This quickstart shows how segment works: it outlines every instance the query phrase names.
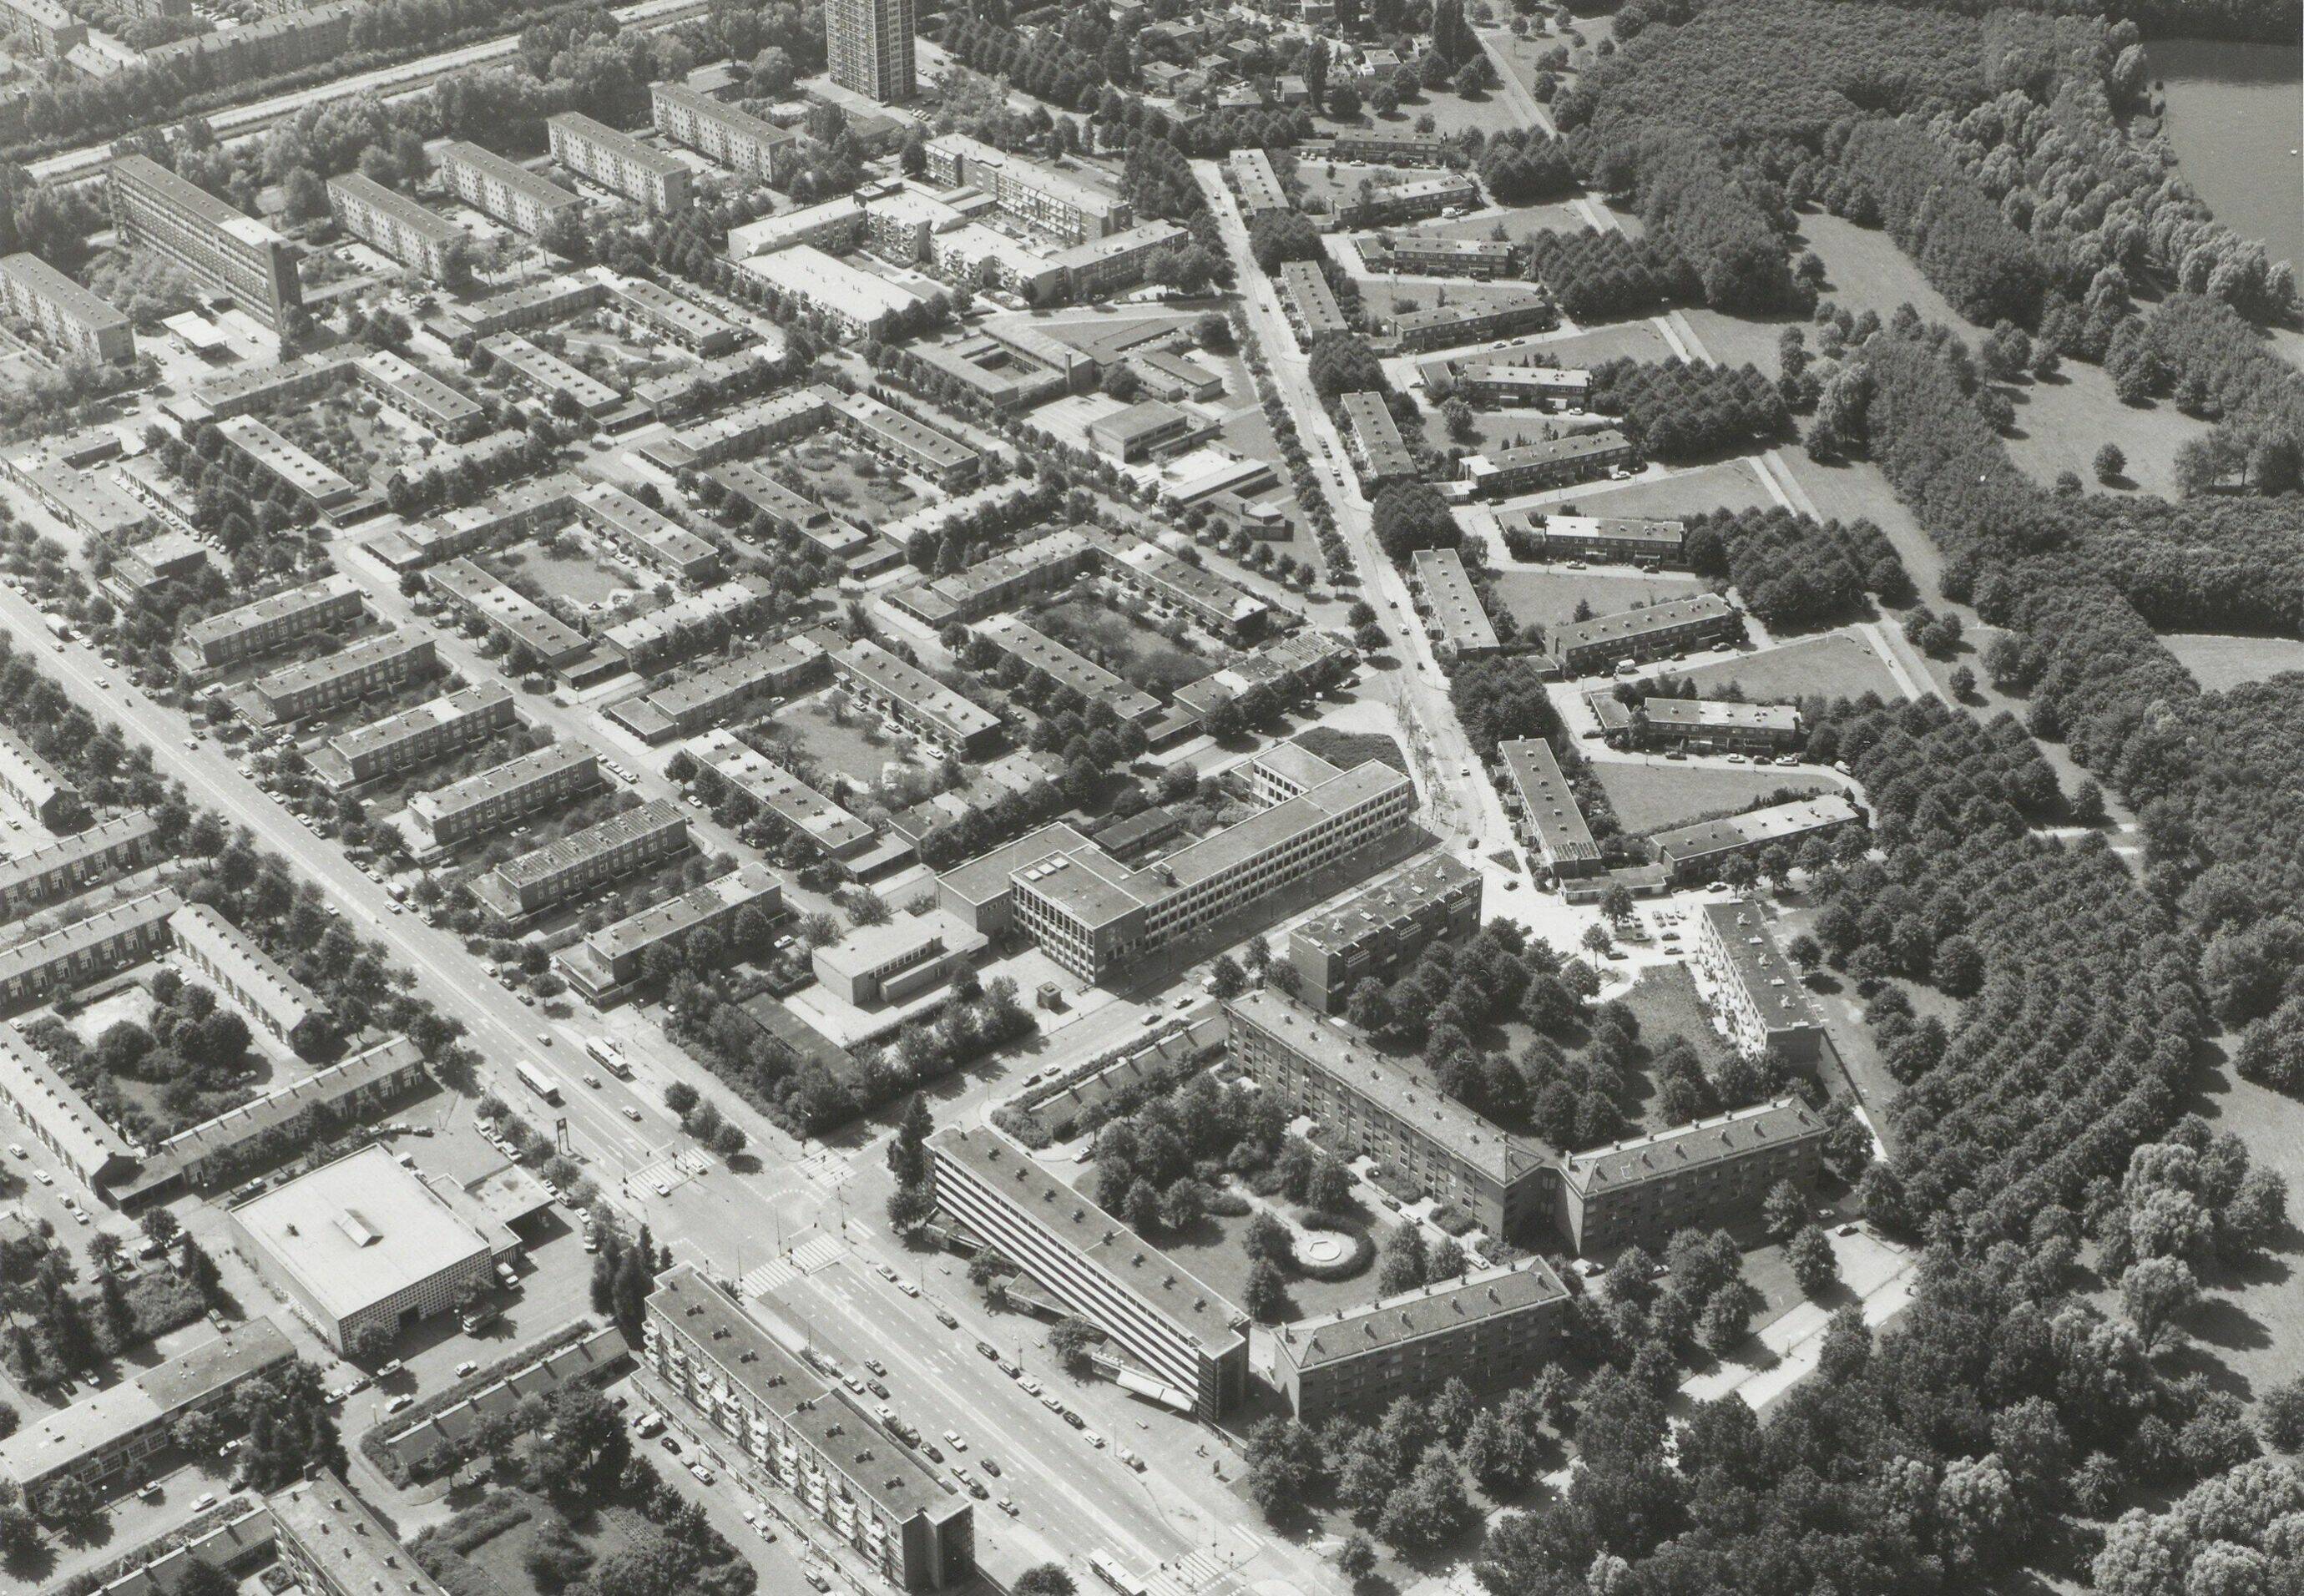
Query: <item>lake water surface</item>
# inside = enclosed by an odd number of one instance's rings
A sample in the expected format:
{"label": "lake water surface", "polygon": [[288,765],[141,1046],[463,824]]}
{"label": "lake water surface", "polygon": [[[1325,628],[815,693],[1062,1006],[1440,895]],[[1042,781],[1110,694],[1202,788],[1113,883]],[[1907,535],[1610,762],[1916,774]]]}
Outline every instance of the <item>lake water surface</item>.
{"label": "lake water surface", "polygon": [[2304,161],[2294,153],[2304,142],[2304,46],[2201,40],[2154,40],[2146,45],[2151,79],[2165,86],[2167,134],[2179,156],[2180,169],[2221,221],[2245,236],[2263,240],[2273,259],[2287,259],[2304,274]]}

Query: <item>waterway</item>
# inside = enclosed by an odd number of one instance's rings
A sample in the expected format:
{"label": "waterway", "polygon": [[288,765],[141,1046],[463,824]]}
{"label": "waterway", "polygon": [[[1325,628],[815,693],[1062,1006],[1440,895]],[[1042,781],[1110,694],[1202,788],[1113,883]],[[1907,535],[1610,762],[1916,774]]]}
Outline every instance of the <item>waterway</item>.
{"label": "waterway", "polygon": [[2304,144],[2304,45],[2283,46],[2208,40],[2149,41],[2147,50],[2152,80],[2164,86],[2167,134],[2179,156],[2180,169],[2221,221],[2244,236],[2263,240],[2273,260],[2287,259],[2304,274],[2304,160],[2297,152]]}

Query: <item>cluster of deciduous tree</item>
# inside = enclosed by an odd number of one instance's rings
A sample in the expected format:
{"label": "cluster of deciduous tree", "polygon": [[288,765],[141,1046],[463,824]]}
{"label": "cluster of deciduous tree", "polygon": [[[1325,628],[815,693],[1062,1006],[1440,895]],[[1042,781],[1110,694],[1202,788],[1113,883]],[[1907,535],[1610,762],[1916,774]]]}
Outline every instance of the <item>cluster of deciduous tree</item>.
{"label": "cluster of deciduous tree", "polygon": [[1421,482],[1389,484],[1378,492],[1372,504],[1372,527],[1380,547],[1394,562],[1404,562],[1418,549],[1459,546],[1463,530],[1435,487]]}
{"label": "cluster of deciduous tree", "polygon": [[1647,237],[1636,240],[1619,231],[1567,232],[1549,230],[1536,232],[1529,240],[1531,277],[1542,283],[1570,316],[1582,321],[1618,317],[1676,300],[1694,297],[1701,289],[1694,273],[1678,256]]}
{"label": "cluster of deciduous tree", "polygon": [[1187,1229],[1199,1221],[1226,1174],[1265,1170],[1278,1157],[1287,1136],[1287,1112],[1275,1100],[1236,1085],[1223,1085],[1203,1073],[1169,1094],[1150,1099],[1126,1116],[1107,1122],[1097,1134],[1095,1198],[1098,1204],[1143,1234]]}
{"label": "cluster of deciduous tree", "polygon": [[1592,367],[1588,402],[1593,410],[1620,416],[1642,454],[1659,460],[1678,461],[1723,450],[1781,441],[1791,433],[1791,418],[1776,384],[1749,363],[1738,368],[1671,357],[1661,362],[1642,362],[1622,357]]}
{"label": "cluster of deciduous tree", "polygon": [[2029,325],[2037,319],[2046,275],[2029,240],[2004,220],[1990,197],[1978,189],[1924,127],[1905,120],[1864,117],[1834,131],[1825,147],[1837,159],[1820,197],[1834,212],[1864,224],[1883,226],[1947,300],[1972,321],[1987,326],[2004,319]]}
{"label": "cluster of deciduous tree", "polygon": [[1082,51],[1046,41],[1029,42],[1003,24],[972,13],[953,13],[947,15],[940,43],[957,59],[975,71],[1011,82],[1037,97],[1075,110],[1092,110],[1105,74],[1100,60]]}
{"label": "cluster of deciduous tree", "polygon": [[1498,203],[1512,205],[1537,203],[1572,193],[1578,182],[1564,143],[1537,130],[1502,130],[1487,138],[1477,167],[1480,180]]}
{"label": "cluster of deciduous tree", "polygon": [[1818,521],[1780,507],[1734,511],[1720,510],[1686,522],[1684,551],[1691,569],[1700,575],[1725,577],[1733,583],[1746,606],[1773,629],[1798,628],[1844,618],[1861,610],[1865,593],[1870,592],[1891,603],[1904,603],[1912,594],[1909,577],[1887,536],[1872,522]]}
{"label": "cluster of deciduous tree", "polygon": [[1545,679],[1534,663],[1511,655],[1460,662],[1450,671],[1450,695],[1472,747],[1483,760],[1493,761],[1500,741],[1553,735],[1562,728],[1545,688]]}
{"label": "cluster of deciduous tree", "polygon": [[[2063,1542],[2061,1515],[2106,1517],[2131,1486],[2177,1487],[2246,1462],[2257,1448],[2236,1400],[2198,1374],[2164,1379],[2136,1334],[2069,1293],[2078,1222],[2070,1209],[2037,1208],[2029,1236],[1972,1258],[1943,1243],[1929,1246],[1916,1273],[1915,1302],[1877,1341],[1852,1305],[1832,1316],[1817,1372],[1786,1392],[1764,1423],[1735,1396],[1697,1404],[1683,1423],[1668,1423],[1661,1400],[1669,1363],[1595,1378],[1569,1423],[1581,1463],[1559,1501],[1503,1520],[1490,1531],[1479,1578],[1495,1594],[1580,1591],[1597,1569],[1602,1588],[1749,1592],[1793,1591],[1948,1592],[1972,1589]],[[2133,1596],[2180,1588],[2152,1572],[2167,1565],[2139,1556],[2142,1583],[2118,1584],[2118,1569],[2100,1565],[2098,1586]],[[2173,1534],[2180,1563],[2202,1554]]]}
{"label": "cluster of deciduous tree", "polygon": [[1250,251],[1258,267],[1268,274],[1276,272],[1280,266],[1292,260],[1318,260],[1324,254],[1319,232],[1311,218],[1295,210],[1261,215],[1249,225]]}
{"label": "cluster of deciduous tree", "polygon": [[2234,309],[2212,296],[2178,292],[2139,318],[2143,334],[2137,346],[2152,367],[2146,378],[2164,380],[2181,409],[2215,420],[2215,428],[2206,446],[2218,478],[2237,475],[2247,486],[2264,494],[2286,494],[2304,477],[2304,374],[2275,353]]}
{"label": "cluster of deciduous tree", "polygon": [[[1899,706],[1853,705],[1827,719],[1833,750],[1863,781],[1886,862],[1850,865],[1822,878],[1817,936],[1865,991],[1890,974],[1935,982],[1969,1002],[1949,1031],[1910,1021],[1893,1003],[1879,1017],[1892,1069],[1910,1084],[1890,1110],[1899,1157],[1867,1176],[1865,1199],[1885,1221],[1911,1223],[1948,1207],[1977,1235],[2018,1236],[2042,1204],[2073,1202],[2089,1180],[2123,1170],[2132,1147],[2164,1129],[2191,1068],[2190,1047],[2206,1020],[2193,967],[2194,945],[2135,883],[2099,836],[2064,845],[2031,831],[2034,820],[2058,817],[2062,799],[2054,775],[2012,717],[1985,725],[1931,698]],[[2093,930],[2085,939],[2063,929],[2084,920]]]}

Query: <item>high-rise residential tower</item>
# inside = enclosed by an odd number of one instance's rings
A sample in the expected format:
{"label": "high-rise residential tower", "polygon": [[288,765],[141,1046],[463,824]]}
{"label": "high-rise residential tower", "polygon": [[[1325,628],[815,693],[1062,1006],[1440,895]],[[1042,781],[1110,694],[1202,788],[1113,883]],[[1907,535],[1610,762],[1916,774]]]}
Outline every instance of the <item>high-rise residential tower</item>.
{"label": "high-rise residential tower", "polygon": [[916,14],[914,0],[826,0],[826,21],[830,75],[836,85],[883,103],[898,103],[911,98],[915,91],[914,38]]}

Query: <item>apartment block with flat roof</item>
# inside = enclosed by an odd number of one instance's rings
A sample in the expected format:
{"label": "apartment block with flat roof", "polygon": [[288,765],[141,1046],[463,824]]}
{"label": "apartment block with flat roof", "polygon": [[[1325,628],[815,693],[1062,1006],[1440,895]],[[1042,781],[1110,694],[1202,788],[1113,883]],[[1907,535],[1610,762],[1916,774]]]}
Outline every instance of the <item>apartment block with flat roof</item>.
{"label": "apartment block with flat roof", "polygon": [[686,207],[690,197],[689,168],[675,157],[580,113],[566,112],[548,117],[546,126],[552,156],[560,165],[614,192],[643,204],[655,212],[666,213]]}
{"label": "apartment block with flat roof", "polygon": [[1697,967],[1709,979],[1713,1008],[1740,1053],[1755,1060],[1777,1059],[1788,1063],[1814,1065],[1821,1052],[1824,1029],[1798,969],[1784,954],[1757,906],[1741,902],[1703,904],[1694,943]]}
{"label": "apartment block with flat roof", "polygon": [[1452,853],[1440,852],[1410,864],[1346,899],[1343,904],[1296,926],[1291,933],[1287,958],[1300,977],[1300,994],[1307,1003],[1332,1015],[1343,1011],[1353,990],[1366,978],[1387,982],[1435,940],[1466,940],[1480,927],[1484,878]]}
{"label": "apartment block with flat roof", "polygon": [[500,683],[489,682],[438,697],[370,723],[333,736],[310,759],[322,783],[335,791],[345,791],[397,772],[426,764],[512,726],[519,721],[514,694]]}
{"label": "apartment block with flat roof", "polygon": [[1554,627],[1549,640],[1550,653],[1563,670],[1576,676],[1605,671],[1622,663],[1647,661],[1707,647],[1730,646],[1744,639],[1745,629],[1741,613],[1719,595],[1707,593]]}
{"label": "apartment block with flat roof", "polygon": [[1517,274],[1519,248],[1509,241],[1455,237],[1447,234],[1407,231],[1382,234],[1361,241],[1359,247],[1363,259],[1372,271],[1465,277],[1484,280]]}
{"label": "apartment block with flat roof", "polygon": [[1497,747],[1512,781],[1504,795],[1517,812],[1516,827],[1537,847],[1544,865],[1562,884],[1604,876],[1606,867],[1586,819],[1547,740],[1540,737],[1504,741]]}
{"label": "apartment block with flat roof", "polygon": [[1589,396],[1590,375],[1588,370],[1520,361],[1437,359],[1420,363],[1419,369],[1430,390],[1444,385],[1476,408],[1531,407],[1550,410],[1582,407]]}
{"label": "apartment block with flat roof", "polygon": [[923,301],[911,289],[806,243],[796,243],[770,253],[741,260],[738,269],[765,283],[784,302],[813,311],[835,326],[842,336],[851,338],[878,335],[897,317],[911,311]]}
{"label": "apartment block with flat roof", "polygon": [[1060,249],[1047,258],[1049,266],[1059,274],[1075,297],[1085,300],[1133,287],[1144,281],[1148,266],[1155,258],[1188,241],[1190,235],[1182,226],[1164,219],[1134,224],[1105,235],[1089,238]]}
{"label": "apartment block with flat roof", "polygon": [[1425,133],[1385,128],[1341,130],[1334,138],[1329,154],[1336,161],[1393,165],[1442,165],[1447,162],[1452,147],[1449,139],[1436,133]]}
{"label": "apartment block with flat roof", "polygon": [[1294,208],[1266,149],[1250,146],[1233,148],[1226,159],[1227,171],[1245,219],[1251,224],[1264,215],[1288,212]]}
{"label": "apartment block with flat roof", "polygon": [[591,653],[592,640],[507,585],[470,559],[459,558],[443,562],[427,573],[427,586],[455,611],[500,635],[520,657],[532,658],[547,670],[561,671]]}
{"label": "apartment block with flat roof", "polygon": [[1248,1396],[1248,1343],[1240,1310],[993,1129],[952,1126],[930,1137],[937,1206],[961,1229],[1029,1274],[1047,1294],[1100,1330],[1131,1362],[1117,1375],[1122,1386],[1211,1423],[1220,1419]]}
{"label": "apartment block with flat roof", "polygon": [[90,362],[124,364],[133,361],[135,350],[132,328],[124,313],[37,256],[27,252],[0,258],[0,300],[12,317],[34,328],[67,354]]}
{"label": "apartment block with flat roof", "polygon": [[1355,198],[1337,205],[1337,219],[1345,227],[1359,228],[1391,225],[1435,217],[1453,207],[1477,207],[1481,202],[1480,190],[1470,176],[1447,173],[1375,188],[1364,198]]}
{"label": "apartment block with flat roof", "polygon": [[945,904],[988,933],[1016,925],[1075,977],[1095,983],[1232,915],[1241,913],[1350,854],[1394,833],[1413,815],[1416,790],[1408,776],[1373,760],[1345,773],[1299,749],[1306,783],[1249,817],[1141,869],[1131,869],[1060,823],[944,873],[938,886]]}
{"label": "apartment block with flat roof", "polygon": [[540,347],[518,332],[504,331],[483,339],[480,345],[493,360],[531,393],[547,402],[570,404],[587,416],[597,417],[615,409],[623,401],[615,389]]}
{"label": "apartment block with flat roof", "polygon": [[63,56],[87,42],[87,24],[57,0],[0,0],[0,30],[30,43],[43,55]]}
{"label": "apartment block with flat roof", "polygon": [[1767,1194],[1782,1180],[1810,1191],[1819,1172],[1825,1128],[1822,1117],[1794,1097],[1786,1097],[1648,1136],[1578,1153],[1563,1161],[1557,1186],[1556,1223],[1580,1255],[1611,1252],[1635,1244],[1657,1250],[1681,1229],[1733,1227],[1758,1220]]}
{"label": "apartment block with flat roof", "polygon": [[294,1346],[269,1318],[258,1318],[233,1328],[140,1374],[95,1391],[78,1404],[32,1417],[0,1444],[0,1472],[33,1502],[62,1480],[72,1479],[100,1493],[139,1479],[145,1460],[175,1447],[175,1427],[194,1414],[228,1416],[231,1400],[243,1384],[281,1370],[298,1357]]}
{"label": "apartment block with flat roof", "polygon": [[376,693],[429,676],[437,668],[436,640],[428,632],[394,632],[377,637],[330,655],[271,673],[252,684],[250,693],[255,718],[272,723],[292,721],[357,702]]}
{"label": "apartment block with flat roof", "polygon": [[1861,821],[1862,815],[1846,795],[1834,791],[1748,811],[1724,818],[1655,833],[1652,839],[1658,857],[1676,882],[1698,881],[1714,873],[1727,857],[1754,855],[1775,845],[1795,846],[1812,835],[1821,835]]}
{"label": "apartment block with flat roof", "polygon": [[1417,352],[1549,330],[1559,322],[1557,308],[1547,297],[1533,292],[1528,297],[1497,304],[1457,304],[1402,314],[1393,320],[1394,339],[1403,351]]}
{"label": "apartment block with flat roof", "polygon": [[1242,643],[1253,640],[1266,629],[1273,612],[1265,601],[1204,567],[1191,564],[1154,544],[1138,540],[1105,562],[1105,572],[1156,605],[1189,615],[1228,639]]}
{"label": "apartment block with flat roof", "polygon": [[952,133],[930,140],[927,147],[928,180],[943,189],[968,185],[991,197],[1004,215],[1063,243],[1075,245],[1121,232],[1134,220],[1131,207],[1094,183],[1051,165],[1002,151],[965,134]]}
{"label": "apartment block with flat roof", "polygon": [[1388,482],[1410,479],[1418,476],[1416,460],[1402,435],[1382,393],[1355,392],[1341,395],[1339,403],[1353,448],[1354,463],[1363,482],[1372,490]]}
{"label": "apartment block with flat roof", "polygon": [[234,609],[191,622],[177,652],[192,669],[216,669],[272,653],[315,632],[339,628],[358,621],[365,612],[364,596],[358,584],[349,576],[339,573],[259,599]]}
{"label": "apartment block with flat roof", "polygon": [[612,484],[601,482],[577,496],[578,519],[627,554],[683,583],[698,584],[715,580],[722,570],[720,552],[711,542]]}
{"label": "apartment block with flat roof", "polygon": [[674,81],[665,80],[651,86],[653,125],[665,136],[755,182],[780,185],[789,177],[799,159],[800,139],[794,132]]}
{"label": "apartment block with flat roof", "polygon": [[648,671],[726,639],[732,632],[751,621],[773,596],[773,589],[760,578],[747,573],[606,629],[599,640],[636,671]]}
{"label": "apartment block with flat roof", "polygon": [[1635,564],[1655,568],[1686,566],[1684,529],[1677,519],[1546,515],[1537,511],[1499,511],[1496,520],[1509,539],[1515,532],[1533,537],[1542,558],[1563,561],[1578,559]]}
{"label": "apartment block with flat roof", "polygon": [[354,369],[360,384],[397,412],[443,438],[456,441],[470,440],[487,429],[487,415],[477,401],[453,385],[389,350],[377,350],[359,359]]}
{"label": "apartment block with flat roof", "polygon": [[1101,550],[1077,529],[1063,527],[1017,547],[976,562],[965,570],[897,590],[888,601],[938,629],[953,621],[977,622],[1038,594],[1055,591],[1099,562]]}
{"label": "apartment block with flat roof", "polygon": [[1003,615],[978,624],[973,632],[1005,658],[1013,660],[1092,703],[1103,704],[1122,723],[1144,725],[1164,713],[1159,701],[1014,616]]}
{"label": "apartment block with flat roof", "polygon": [[0,922],[13,921],[45,905],[75,894],[95,882],[140,869],[160,857],[156,823],[147,812],[140,811],[103,822],[0,862]]}
{"label": "apartment block with flat roof", "polygon": [[813,970],[824,988],[848,1003],[868,1009],[901,1001],[942,984],[982,957],[989,939],[945,910],[934,908],[924,914],[902,914],[878,925],[858,926],[838,941],[817,946],[810,954]]}
{"label": "apartment block with flat roof", "polygon": [[684,744],[685,749],[708,776],[732,789],[832,858],[846,858],[870,846],[875,829],[724,730],[714,730]]}
{"label": "apartment block with flat roof", "polygon": [[323,513],[336,509],[360,495],[359,486],[254,416],[239,414],[219,422],[217,431],[241,456],[258,467],[270,478]]}
{"label": "apartment block with flat roof", "polygon": [[300,1588],[317,1596],[445,1596],[445,1589],[430,1578],[384,1523],[363,1504],[339,1475],[323,1472],[266,1499],[282,1562]]}
{"label": "apartment block with flat roof", "polygon": [[1637,452],[1622,433],[1612,427],[1520,445],[1495,453],[1470,456],[1464,463],[1473,494],[1500,498],[1589,480],[1612,469],[1637,464]]}
{"label": "apartment block with flat roof", "polygon": [[460,199],[497,220],[531,236],[540,234],[562,212],[581,211],[582,198],[521,165],[475,144],[451,140],[435,154],[439,177]]}
{"label": "apartment block with flat roof", "polygon": [[1798,747],[1802,739],[1800,713],[1794,705],[1755,704],[1734,701],[1651,697],[1643,699],[1634,718],[1634,735],[1644,747],[1678,747],[1700,752],[1732,750],[1776,755]]}
{"label": "apartment block with flat roof", "polygon": [[1529,1257],[1306,1320],[1283,1324],[1273,1331],[1275,1383],[1299,1423],[1314,1425],[1340,1412],[1377,1416],[1397,1400],[1427,1398],[1455,1380],[1478,1393],[1498,1395],[1528,1383],[1557,1355],[1570,1291],[1542,1257]]}
{"label": "apartment block with flat roof", "polygon": [[267,224],[245,215],[148,157],[131,154],[114,159],[107,172],[113,220],[126,246],[153,250],[186,271],[202,287],[230,299],[273,333],[283,331],[289,311],[301,308],[297,249]]}
{"label": "apartment block with flat roof", "polygon": [[573,744],[556,743],[443,787],[413,796],[407,806],[408,817],[421,840],[436,849],[492,832],[522,816],[595,791],[602,783],[597,752]]}
{"label": "apartment block with flat roof", "polygon": [[1003,718],[866,638],[855,642],[831,657],[834,673],[852,697],[884,713],[906,730],[960,756],[982,751],[998,733]]}
{"label": "apartment block with flat roof", "polygon": [[917,25],[915,0],[828,0],[825,15],[829,75],[836,86],[883,104],[897,104],[911,99],[917,91],[914,38]]}
{"label": "apartment block with flat roof", "polygon": [[512,921],[540,911],[637,870],[681,855],[690,847],[685,816],[672,800],[660,798],[648,802],[505,862],[471,883],[476,897],[502,920]]}
{"label": "apartment block with flat roof", "polygon": [[823,680],[828,673],[828,654],[815,640],[800,635],[684,671],[644,697],[621,703],[609,712],[610,716],[652,745],[677,735],[691,735],[723,722],[764,698],[787,695]]}
{"label": "apartment block with flat roof", "polygon": [[1373,1154],[1496,1237],[1510,1237],[1545,1214],[1542,1171],[1547,1167],[1541,1149],[1510,1135],[1447,1094],[1419,1060],[1383,1054],[1363,1045],[1339,1026],[1276,991],[1265,988],[1227,1001],[1232,1057],[1260,1086],[1295,1113],[1313,1117],[1341,1156]]}
{"label": "apartment block with flat roof", "polygon": [[169,926],[179,956],[209,983],[221,990],[276,1040],[294,1046],[300,1039],[297,1034],[309,1023],[326,1019],[326,1002],[292,977],[248,936],[210,906],[190,903],[171,916]]}
{"label": "apartment block with flat roof", "polygon": [[976,1577],[972,1507],[863,1413],[690,1265],[683,1262],[657,1279],[642,1326],[642,1354],[651,1371],[753,1465],[768,1474],[837,1537],[868,1559],[887,1583],[902,1591],[935,1591],[974,1583]]}
{"label": "apartment block with flat roof", "polygon": [[[571,984],[587,1001],[597,1003],[641,977],[645,956],[652,948],[678,945],[701,933],[728,943],[739,916],[752,908],[772,922],[784,916],[782,887],[767,866],[752,861],[687,893],[648,907],[588,934],[581,942],[555,955],[555,961]],[[737,958],[765,955],[767,949],[731,947]]]}
{"label": "apartment block with flat roof", "polygon": [[1476,657],[1495,652],[1503,646],[1477,587],[1463,567],[1458,550],[1452,548],[1422,548],[1413,553],[1411,584],[1415,601],[1442,657]]}
{"label": "apartment block with flat roof", "polygon": [[469,242],[463,231],[411,198],[354,171],[331,178],[326,185],[331,210],[344,229],[393,258],[437,283],[451,275],[451,262]]}
{"label": "apartment block with flat roof", "polygon": [[1279,270],[1278,282],[1292,311],[1298,333],[1306,346],[1325,334],[1350,330],[1350,326],[1320,266],[1315,262],[1300,260],[1284,263]]}
{"label": "apartment block with flat roof", "polygon": [[[606,284],[587,277],[563,275],[525,284],[474,301],[448,307],[449,313],[478,336],[484,337],[503,332],[548,326],[597,307],[608,298]],[[441,156],[444,176],[446,171],[447,150]]]}

